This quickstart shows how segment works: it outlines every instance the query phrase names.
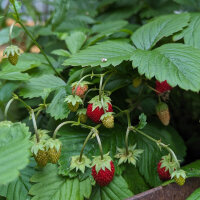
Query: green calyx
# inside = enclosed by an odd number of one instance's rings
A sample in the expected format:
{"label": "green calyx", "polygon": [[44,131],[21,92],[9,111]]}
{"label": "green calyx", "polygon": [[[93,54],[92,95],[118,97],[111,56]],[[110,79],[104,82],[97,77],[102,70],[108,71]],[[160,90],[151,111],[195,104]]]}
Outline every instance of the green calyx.
{"label": "green calyx", "polygon": [[51,138],[47,140],[45,144],[46,149],[48,152],[48,149],[52,149],[55,148],[57,152],[60,150],[62,144],[60,140],[56,139],[53,139]]}
{"label": "green calyx", "polygon": [[[82,81],[83,82],[79,83],[79,86],[82,87],[86,85],[92,84],[90,82],[86,81]],[[76,87],[76,86],[78,83],[79,82],[75,82],[71,84],[71,87]]]}
{"label": "green calyx", "polygon": [[109,152],[103,156],[103,159],[101,159],[101,156],[94,156],[94,158],[92,162],[92,168],[94,165],[97,173],[101,170],[101,169],[105,171],[106,168],[111,171],[110,161],[112,161],[111,157],[109,156]]}
{"label": "green calyx", "polygon": [[65,98],[65,102],[70,103],[74,106],[78,103],[81,104],[83,104],[83,102],[81,98],[79,96],[75,95],[70,95]]}
{"label": "green calyx", "polygon": [[186,178],[186,174],[185,171],[180,169],[181,170],[175,170],[171,175],[171,179],[175,178],[174,177],[178,178],[181,177],[185,179]]}
{"label": "green calyx", "polygon": [[140,149],[136,149],[136,144],[133,146],[129,146],[128,149],[128,156],[126,153],[126,149],[124,148],[120,149],[122,148],[117,148],[118,154],[114,155],[116,156],[114,157],[119,159],[118,164],[119,165],[123,163],[129,162],[127,163],[132,164],[135,166],[136,166],[136,163],[140,155],[141,154],[142,154],[144,150]]}
{"label": "green calyx", "polygon": [[71,160],[70,169],[71,170],[75,169],[77,173],[78,169],[79,170],[83,173],[85,172],[85,168],[87,167],[90,168],[91,160],[84,155],[82,155],[82,157],[81,161],[79,160],[80,158],[79,154],[78,156],[73,156]]}
{"label": "green calyx", "polygon": [[10,55],[14,56],[15,54],[20,55],[20,51],[19,47],[14,45],[11,45],[7,47],[6,48],[4,51],[3,55],[5,55],[10,56]]}
{"label": "green calyx", "polygon": [[87,109],[83,108],[84,109],[79,109],[77,112],[78,115],[86,115]]}
{"label": "green calyx", "polygon": [[[46,140],[50,138],[48,134],[46,133],[50,132],[48,130],[44,130],[38,129],[38,133],[39,135],[40,141],[42,141]],[[36,136],[35,134],[33,135],[31,140],[34,142],[36,142],[37,141]]]}
{"label": "green calyx", "polygon": [[169,172],[171,175],[174,171],[175,170],[178,168],[177,164],[173,159],[171,156],[171,154],[169,154],[167,155],[162,157],[162,160],[160,161],[161,163],[161,168],[165,167],[165,171],[169,170]]}
{"label": "green calyx", "polygon": [[162,102],[161,102],[157,104],[156,107],[156,112],[161,112],[165,110],[168,110],[168,105],[166,103]]}
{"label": "green calyx", "polygon": [[[100,99],[99,101],[99,96],[96,96],[89,101],[90,104],[93,104],[92,109],[92,111],[94,111],[98,106],[100,110],[103,106],[105,108],[105,110],[108,110],[108,103],[112,104],[111,103],[111,101],[110,97],[104,95],[100,98],[102,98],[102,102]],[[103,101],[103,105],[102,104]]]}
{"label": "green calyx", "polygon": [[32,146],[31,151],[34,155],[38,155],[37,154],[39,150],[44,151],[46,151],[45,146],[45,142],[43,141],[38,142],[40,143],[34,142],[33,141],[33,146]]}
{"label": "green calyx", "polygon": [[106,112],[106,113],[102,115],[100,119],[101,121],[105,118],[111,116],[113,116],[114,112]]}

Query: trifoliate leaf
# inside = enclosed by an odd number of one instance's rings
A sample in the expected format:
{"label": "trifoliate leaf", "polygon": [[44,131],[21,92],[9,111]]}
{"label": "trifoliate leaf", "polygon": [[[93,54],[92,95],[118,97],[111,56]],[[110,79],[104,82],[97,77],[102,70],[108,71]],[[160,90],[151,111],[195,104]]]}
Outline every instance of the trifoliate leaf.
{"label": "trifoliate leaf", "polygon": [[65,59],[64,65],[66,66],[70,65],[75,66],[97,66],[106,67],[110,65],[116,66],[120,64],[121,62],[125,60],[129,60],[135,49],[128,43],[124,41],[118,40],[120,41],[115,40],[117,41],[109,41],[103,42],[93,46],[87,48],[74,55],[70,58],[66,60]]}
{"label": "trifoliate leaf", "polygon": [[190,15],[186,13],[177,15],[175,14],[171,15],[161,16],[146,24],[134,32],[131,38],[135,46],[140,49],[146,50],[150,49],[154,46],[155,46],[158,41],[164,37],[170,36],[170,35],[183,29],[183,27],[187,26],[188,22],[190,18]]}
{"label": "trifoliate leaf", "polygon": [[166,44],[162,46],[151,51],[140,50],[136,50],[131,58],[132,62],[134,68],[138,67],[138,71],[142,76],[143,74],[149,79],[154,77],[161,82],[166,80],[173,88],[177,85],[183,89],[187,90],[191,90],[197,92],[200,90],[200,62],[199,64],[200,56],[200,50],[187,45],[181,44],[175,43],[177,44]]}
{"label": "trifoliate leaf", "polygon": [[71,178],[60,176],[59,177],[57,167],[56,165],[48,164],[42,171],[38,171],[31,179],[31,181],[35,183],[31,188],[29,192],[29,194],[33,196],[32,200],[45,200],[49,199],[54,200],[84,200],[84,198],[89,198],[92,190],[92,186],[88,177],[86,180],[80,182],[78,178]]}
{"label": "trifoliate leaf", "polygon": [[19,123],[14,123],[6,121],[2,121],[4,122],[0,122],[0,175],[0,182],[1,184],[5,184],[10,182],[17,178],[19,174],[19,170],[21,170],[25,167],[26,167],[29,161],[29,157],[30,155],[29,151],[30,145],[29,139],[31,134],[30,133],[28,127],[25,126],[25,124]]}

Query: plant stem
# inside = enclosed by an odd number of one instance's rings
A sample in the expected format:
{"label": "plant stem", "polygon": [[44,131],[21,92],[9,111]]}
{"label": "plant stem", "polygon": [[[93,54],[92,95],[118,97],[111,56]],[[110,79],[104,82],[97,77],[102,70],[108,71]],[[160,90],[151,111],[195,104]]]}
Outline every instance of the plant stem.
{"label": "plant stem", "polygon": [[80,153],[79,162],[83,161],[82,160],[83,152],[86,145],[92,135],[93,135],[94,131],[92,130],[91,130],[84,142],[83,146]]}
{"label": "plant stem", "polygon": [[126,151],[126,155],[130,154],[129,153],[128,148],[129,145],[128,144],[128,139],[131,125],[130,114],[130,112],[128,111],[126,111],[127,116],[128,126],[126,133],[125,141]]}
{"label": "plant stem", "polygon": [[33,125],[35,131],[37,143],[41,142],[40,141],[39,135],[38,132],[37,125],[34,112],[35,111],[31,110],[31,114]]}
{"label": "plant stem", "polygon": [[61,74],[56,71],[58,70],[56,70],[46,54],[40,45],[33,37],[26,27],[25,27],[21,21],[15,5],[15,2],[13,2],[12,5],[13,5],[16,16],[16,20],[21,26],[29,37],[30,37],[33,42],[40,50],[40,51],[43,55],[47,61],[49,65],[56,74],[58,76],[64,80],[64,79],[61,75]]}
{"label": "plant stem", "polygon": [[9,35],[10,45],[12,45],[12,34],[13,28],[16,22],[13,22],[13,23],[10,28]]}
{"label": "plant stem", "polygon": [[128,138],[130,130],[130,127],[127,127],[126,135],[125,140],[126,153],[127,157],[129,153],[128,146]]}
{"label": "plant stem", "polygon": [[10,106],[14,100],[13,98],[11,99],[10,99],[5,108],[4,117],[5,115],[5,120],[7,120],[7,114],[10,107]]}
{"label": "plant stem", "polygon": [[160,94],[160,92],[147,84],[146,84],[148,88],[159,94]]}
{"label": "plant stem", "polygon": [[64,122],[58,125],[55,130],[53,134],[53,139],[56,139],[56,135],[59,129],[63,126],[67,124],[76,123],[73,121],[67,121],[65,122]]}
{"label": "plant stem", "polygon": [[94,133],[97,139],[97,140],[99,146],[101,158],[102,161],[103,159],[103,151],[101,142],[100,138],[98,134],[98,131],[96,130],[95,129]]}
{"label": "plant stem", "polygon": [[[99,101],[102,101],[102,97],[101,99],[102,93],[102,87],[104,75],[102,74],[101,74],[99,86]],[[103,104],[102,105],[103,107]]]}
{"label": "plant stem", "polygon": [[19,95],[18,97],[14,92],[13,95],[13,99],[16,100],[20,101],[30,113],[32,110],[33,109],[20,98],[19,99]]}
{"label": "plant stem", "polygon": [[83,104],[82,104],[84,107],[84,103],[87,96],[89,92],[94,91],[100,90],[96,88],[92,88],[88,90],[85,94],[83,100]]}
{"label": "plant stem", "polygon": [[113,74],[115,72],[112,73],[108,76],[104,82],[103,86],[102,87],[103,92],[104,90],[104,89],[107,83]]}
{"label": "plant stem", "polygon": [[175,154],[172,149],[165,144],[160,141],[153,138],[142,131],[137,129],[138,128],[136,128],[132,126],[131,125],[131,130],[134,131],[138,132],[139,133],[147,138],[152,141],[156,143],[157,145],[162,147],[166,149],[171,155],[176,163],[178,168],[180,168],[180,164]]}

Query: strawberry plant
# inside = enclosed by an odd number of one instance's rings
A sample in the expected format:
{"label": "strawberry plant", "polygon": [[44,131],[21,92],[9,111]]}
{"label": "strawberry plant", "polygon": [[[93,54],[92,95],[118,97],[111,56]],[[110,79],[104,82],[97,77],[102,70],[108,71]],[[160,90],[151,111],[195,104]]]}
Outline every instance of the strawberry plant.
{"label": "strawberry plant", "polygon": [[[182,187],[189,177],[200,176],[199,164],[187,164],[199,158],[199,109],[200,73],[200,43],[198,35],[200,31],[200,14],[196,12],[199,6],[198,1],[161,0],[157,1],[144,0],[122,1],[117,0],[105,1],[96,0],[92,1],[71,0],[44,1],[50,10],[46,13],[39,11],[33,1],[28,2],[15,0],[10,0],[0,20],[0,42],[4,52],[0,67],[0,199],[17,200],[35,199],[100,200],[122,200],[157,186],[174,182]],[[33,26],[27,22],[27,16],[31,17]],[[12,24],[8,24],[8,19],[12,20]],[[198,195],[199,189],[192,196]]]}

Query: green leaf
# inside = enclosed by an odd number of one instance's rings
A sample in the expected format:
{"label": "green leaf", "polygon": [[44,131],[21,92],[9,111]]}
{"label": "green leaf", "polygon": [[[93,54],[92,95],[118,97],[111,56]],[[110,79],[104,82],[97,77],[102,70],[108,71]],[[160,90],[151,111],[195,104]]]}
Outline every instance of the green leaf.
{"label": "green leaf", "polygon": [[128,24],[128,22],[123,20],[116,21],[116,20],[114,21],[110,21],[106,22],[96,25],[93,26],[91,31],[93,32],[91,33],[103,33],[108,36],[109,35],[114,33],[118,31]]}
{"label": "green leaf", "polygon": [[64,62],[64,65],[81,66],[96,66],[100,65],[101,67],[105,67],[111,65],[115,66],[119,65],[122,61],[127,60],[129,60],[135,49],[128,43],[124,41],[118,40],[114,40],[116,41],[106,41],[90,47],[79,52],[80,53],[75,54]]}
{"label": "green leaf", "polygon": [[62,119],[67,118],[70,112],[67,106],[67,103],[65,102],[64,101],[66,97],[66,91],[63,87],[62,89],[58,90],[56,94],[51,102],[48,107],[46,112],[48,113],[57,120],[60,119]]}
{"label": "green leaf", "polygon": [[156,18],[152,21],[144,25],[140,28],[134,32],[131,38],[134,44],[137,48],[146,50],[150,49],[154,46],[155,46],[158,41],[164,37],[170,36],[170,35],[183,29],[183,27],[187,26],[190,18],[190,15],[186,13],[183,14],[175,15],[169,15],[163,16]]}
{"label": "green leaf", "polygon": [[199,188],[195,190],[186,200],[199,200],[200,198],[200,188]]}
{"label": "green leaf", "polygon": [[44,75],[39,77],[30,79],[30,80],[20,92],[21,93],[19,94],[25,98],[41,97],[40,96],[44,98],[44,97],[48,96],[49,93],[55,90],[65,86],[66,85],[64,81],[58,77],[57,77],[53,75]]}
{"label": "green leaf", "polygon": [[29,79],[31,77],[26,73],[16,72],[12,72],[2,71],[0,73],[0,79],[9,80],[14,80],[12,81],[17,80],[22,80],[24,81]]}
{"label": "green leaf", "polygon": [[141,115],[140,113],[139,119],[139,121],[140,119],[139,124],[137,128],[139,129],[143,129],[146,125],[147,124],[146,120],[147,118],[145,114],[143,112]]}
{"label": "green leaf", "polygon": [[192,12],[191,17],[191,19],[188,27],[181,32],[180,34],[176,35],[175,35],[173,39],[176,40],[181,40],[179,39],[184,38],[184,40],[185,44],[190,45],[196,48],[199,48],[200,50],[200,40],[199,36],[200,28],[200,14],[197,13],[193,14]]}
{"label": "green leaf", "polygon": [[31,181],[36,183],[31,188],[29,193],[34,196],[31,200],[50,200],[48,199],[55,200],[84,200],[84,198],[89,198],[92,188],[89,178],[84,180],[85,181],[79,182],[78,178],[75,178],[71,179],[60,176],[57,173],[57,166],[55,165],[49,164],[45,167],[43,171],[38,171],[31,179]]}
{"label": "green leaf", "polygon": [[32,159],[29,165],[24,169],[20,171],[20,174],[18,178],[10,183],[6,185],[0,185],[0,195],[7,197],[7,200],[27,200],[31,199],[29,195],[28,194],[31,187],[31,183],[29,181],[31,177],[35,172],[35,168],[36,164],[34,160]]}
{"label": "green leaf", "polygon": [[141,75],[145,74],[146,77],[150,79],[155,76],[156,80],[162,81],[166,80],[173,88],[177,85],[183,89],[187,90],[191,90],[197,92],[200,90],[200,50],[186,45],[176,43],[178,44],[167,44],[160,47],[151,51],[140,50],[136,50],[131,58],[133,62],[133,68],[138,67],[138,71]]}
{"label": "green leaf", "polygon": [[92,194],[90,198],[90,200],[123,200],[129,197],[133,196],[133,193],[129,190],[128,185],[124,179],[123,180],[122,176],[114,176],[113,180],[110,183],[110,184],[104,187],[102,187],[96,186],[93,190]]}
{"label": "green leaf", "polygon": [[19,59],[17,65],[13,67],[13,65],[9,62],[5,60],[2,63],[2,68],[3,72],[23,72],[33,68],[37,67],[41,65],[41,63],[45,63],[45,61],[43,55],[39,54],[25,53],[23,53],[23,54],[19,56]]}
{"label": "green leaf", "polygon": [[68,57],[71,55],[67,50],[59,49],[55,49],[57,50],[53,50],[51,53],[55,55],[61,56]]}
{"label": "green leaf", "polygon": [[[152,186],[154,187],[160,185],[161,183],[157,173],[157,165],[163,155],[166,155],[168,152],[165,150],[161,152],[156,143],[143,136],[138,133],[137,132],[136,137],[137,148],[142,149],[145,151],[141,155],[137,165],[141,174],[145,177],[146,182],[147,182]],[[173,128],[169,126],[165,127],[159,123],[153,123],[151,124],[147,124],[143,130],[142,131],[154,138],[161,141],[166,144],[169,144],[171,149],[175,152],[176,155],[179,160],[183,160],[183,159],[186,154],[186,148],[183,140]]]}
{"label": "green leaf", "polygon": [[123,173],[123,176],[127,183],[128,183],[129,187],[134,194],[137,194],[145,191],[149,189],[150,189],[150,188],[147,183],[146,183],[144,178],[139,172],[137,168],[132,165],[126,165],[126,168]]}
{"label": "green leaf", "polygon": [[86,35],[82,32],[77,32],[79,31],[71,33],[71,35],[66,37],[65,41],[67,45],[68,48],[72,54],[76,53],[82,46],[84,43],[86,39]]}
{"label": "green leaf", "polygon": [[[7,27],[0,30],[0,45],[1,45],[5,44],[9,42],[9,35],[10,27]],[[14,27],[12,35],[12,38],[14,38],[18,37],[21,31],[20,28],[16,27]]]}
{"label": "green leaf", "polygon": [[29,141],[30,133],[28,129],[24,124],[18,123],[13,123],[6,121],[4,121],[0,123],[0,174],[1,174],[0,178],[0,182],[1,184],[5,184],[10,182],[16,179],[19,174],[19,170],[23,169],[28,164],[29,160],[29,153],[30,143]]}

